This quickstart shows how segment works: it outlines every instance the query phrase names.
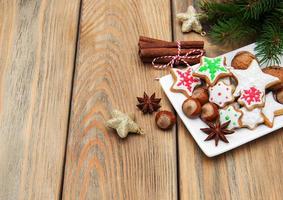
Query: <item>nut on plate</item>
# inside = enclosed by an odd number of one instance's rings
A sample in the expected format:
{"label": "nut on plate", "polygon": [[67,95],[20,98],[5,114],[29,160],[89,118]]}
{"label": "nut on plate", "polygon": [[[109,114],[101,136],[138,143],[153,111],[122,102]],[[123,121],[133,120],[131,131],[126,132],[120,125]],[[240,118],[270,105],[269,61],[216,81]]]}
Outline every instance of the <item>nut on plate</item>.
{"label": "nut on plate", "polygon": [[209,101],[208,89],[205,87],[199,87],[197,88],[193,91],[192,98],[196,99],[201,103],[199,104],[203,105]]}
{"label": "nut on plate", "polygon": [[201,119],[204,121],[208,121],[209,122],[213,121],[218,118],[219,114],[218,108],[216,104],[209,102],[205,104],[202,107],[201,115]]}
{"label": "nut on plate", "polygon": [[168,130],[172,128],[176,122],[176,117],[173,113],[169,111],[163,110],[164,111],[159,111],[156,115],[155,120],[156,124],[158,127],[159,128],[163,130]]}
{"label": "nut on plate", "polygon": [[279,78],[279,79],[281,82],[274,85],[270,87],[269,88],[269,89],[274,90],[276,90],[283,89],[283,68],[279,66],[270,66],[262,69],[263,72],[276,77]]}
{"label": "nut on plate", "polygon": [[283,88],[277,91],[276,92],[276,99],[279,103],[283,104]]}
{"label": "nut on plate", "polygon": [[254,55],[251,53],[247,51],[241,51],[237,53],[232,60],[231,65],[233,68],[237,69],[241,69],[243,70],[248,68],[251,63],[253,59],[256,59],[255,55]]}
{"label": "nut on plate", "polygon": [[201,112],[201,104],[198,99],[193,98],[189,98],[184,101],[182,105],[182,109],[185,115],[189,118],[194,118],[199,116]]}

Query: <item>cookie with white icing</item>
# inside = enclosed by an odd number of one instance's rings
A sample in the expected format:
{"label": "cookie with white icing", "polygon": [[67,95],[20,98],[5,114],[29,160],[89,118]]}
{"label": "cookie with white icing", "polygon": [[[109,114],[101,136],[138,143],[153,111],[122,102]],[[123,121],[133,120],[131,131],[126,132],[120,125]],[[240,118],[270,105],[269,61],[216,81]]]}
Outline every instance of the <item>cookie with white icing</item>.
{"label": "cookie with white icing", "polygon": [[244,106],[249,110],[253,110],[256,107],[263,107],[264,105],[265,100],[264,95],[265,91],[264,90],[262,91],[254,86],[251,87],[246,89],[243,89],[240,96],[238,100],[239,104],[240,104]]}
{"label": "cookie with white icing", "polygon": [[227,129],[232,130],[237,128],[241,128],[242,127],[240,119],[242,115],[242,111],[241,111],[237,109],[232,105],[230,105],[223,109],[221,109],[219,110],[220,118],[220,123],[223,124],[226,122],[230,121],[229,125],[228,125]]}
{"label": "cookie with white icing", "polygon": [[209,87],[209,101],[214,103],[218,105],[218,106],[222,108],[223,107],[229,103],[234,101],[233,90],[234,92],[234,86],[232,85],[227,85],[221,81],[220,80],[217,84],[211,87]]}
{"label": "cookie with white icing", "polygon": [[237,81],[237,86],[233,96],[237,97],[241,95],[241,94],[244,90],[248,90],[249,88],[254,87],[258,89],[264,93],[265,89],[281,81],[278,78],[263,72],[262,71],[257,61],[254,59],[246,70],[242,70],[232,69],[230,70],[236,79]]}
{"label": "cookie with white icing", "polygon": [[194,75],[203,79],[205,79],[207,84],[211,86],[215,85],[220,78],[228,77],[232,75],[228,68],[226,66],[226,58],[223,56],[218,57],[214,58],[210,58],[203,56],[201,59],[199,67],[195,70]]}
{"label": "cookie with white icing", "polygon": [[262,109],[258,108],[256,108],[250,111],[244,107],[243,107],[239,110],[241,110],[243,114],[240,119],[240,122],[243,127],[248,127],[246,128],[252,129],[256,128],[258,125],[264,122],[264,119],[261,112]]}
{"label": "cookie with white icing", "polygon": [[171,88],[171,91],[174,92],[180,92],[184,94],[184,95],[188,97],[192,96],[192,93],[195,87],[201,84],[201,82],[200,78],[193,76],[193,67],[189,67],[183,70],[182,70],[175,68],[171,69],[170,72],[174,80],[174,82]]}
{"label": "cookie with white icing", "polygon": [[273,127],[273,124],[275,116],[283,115],[283,104],[278,103],[274,98],[273,93],[271,92],[266,95],[266,100],[264,108],[262,110],[263,118],[264,116],[264,121],[265,125],[270,126],[268,127]]}

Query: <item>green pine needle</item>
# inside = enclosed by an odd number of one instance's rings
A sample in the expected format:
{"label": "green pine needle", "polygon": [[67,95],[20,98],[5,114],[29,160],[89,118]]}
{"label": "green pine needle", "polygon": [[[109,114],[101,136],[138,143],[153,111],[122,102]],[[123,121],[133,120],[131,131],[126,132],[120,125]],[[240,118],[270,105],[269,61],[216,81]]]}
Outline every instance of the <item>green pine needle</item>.
{"label": "green pine needle", "polygon": [[260,58],[260,62],[262,63],[266,63],[268,65],[280,64],[280,56],[283,56],[283,29],[273,24],[267,23],[263,28],[263,29],[262,33],[257,42],[257,46],[256,49],[257,53],[256,55]]}
{"label": "green pine needle", "polygon": [[203,16],[206,16],[207,22],[213,24],[208,33],[212,37],[212,42],[220,44],[236,44],[240,45],[249,43],[252,41],[257,41],[257,56],[259,56],[261,63],[274,64],[279,64],[281,55],[283,57],[283,0],[230,0],[225,3],[217,3],[216,0],[205,0],[201,5],[201,7],[204,12]]}
{"label": "green pine needle", "polygon": [[273,9],[281,0],[236,0],[236,3],[241,6],[241,10],[244,14],[243,15],[245,19],[259,19],[261,15],[262,14]]}
{"label": "green pine needle", "polygon": [[227,20],[218,20],[218,23],[213,26],[211,30],[210,34],[214,42],[218,44],[232,44],[239,43],[239,41],[247,40],[250,38],[254,37],[257,33],[257,29],[248,23],[243,22],[241,19],[235,18],[231,18]]}
{"label": "green pine needle", "polygon": [[221,18],[233,16],[235,13],[235,12],[239,11],[240,7],[237,5],[230,3],[219,3],[214,1],[210,1],[204,0],[206,1],[202,1],[199,6],[204,11],[202,14],[201,18],[205,19],[209,21],[213,21],[217,20]]}

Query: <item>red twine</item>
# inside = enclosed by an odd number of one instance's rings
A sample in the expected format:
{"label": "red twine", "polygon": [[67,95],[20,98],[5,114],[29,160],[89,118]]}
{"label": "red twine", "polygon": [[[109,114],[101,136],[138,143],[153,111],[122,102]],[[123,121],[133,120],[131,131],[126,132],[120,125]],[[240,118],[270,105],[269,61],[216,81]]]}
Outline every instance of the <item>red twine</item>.
{"label": "red twine", "polygon": [[[177,55],[173,56],[164,56],[158,57],[153,59],[152,63],[153,67],[160,70],[160,69],[164,69],[168,67],[169,67],[173,68],[174,64],[179,64],[177,63],[182,62],[189,67],[190,65],[184,60],[187,59],[195,59],[203,56],[204,55],[204,51],[200,49],[193,49],[189,52],[182,56],[180,55],[181,51],[181,42],[179,41],[177,41],[178,52]],[[164,59],[162,58],[171,58],[171,61],[168,63],[164,65],[156,65],[155,62],[160,59]],[[198,55],[190,56],[192,54],[196,54],[194,53],[199,53]]]}

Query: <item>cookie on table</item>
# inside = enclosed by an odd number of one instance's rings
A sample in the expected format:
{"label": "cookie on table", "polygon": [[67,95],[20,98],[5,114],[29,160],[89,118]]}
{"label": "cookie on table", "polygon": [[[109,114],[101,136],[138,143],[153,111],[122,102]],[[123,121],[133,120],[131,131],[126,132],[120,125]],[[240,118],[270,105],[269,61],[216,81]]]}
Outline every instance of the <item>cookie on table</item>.
{"label": "cookie on table", "polygon": [[254,59],[246,70],[242,70],[232,69],[230,70],[235,78],[237,82],[237,86],[233,96],[237,97],[240,96],[243,91],[246,90],[251,89],[249,88],[254,87],[258,89],[264,93],[265,89],[280,82],[280,81],[277,77],[264,73],[261,69],[257,61]]}
{"label": "cookie on table", "polygon": [[[265,73],[261,70],[259,65],[257,61],[253,60],[249,66],[247,70],[230,69],[237,82],[237,86],[235,91],[233,95],[236,97],[243,95],[240,101],[238,102],[240,103],[244,106],[250,110],[257,107],[263,107],[264,105],[264,101],[265,89],[271,86],[280,82],[280,80],[276,77]],[[245,97],[251,93],[257,91],[261,91],[260,95],[263,102],[260,101],[252,102],[251,101],[252,105],[247,104],[249,98]],[[244,94],[247,93],[249,94]]]}
{"label": "cookie on table", "polygon": [[278,103],[274,98],[273,93],[271,92],[266,95],[266,100],[264,108],[263,107],[262,112],[264,119],[264,123],[269,127],[273,127],[274,120],[275,116],[283,115],[283,104]]}
{"label": "cookie on table", "polygon": [[175,68],[171,69],[170,72],[174,80],[174,82],[172,86],[171,87],[171,91],[174,92],[180,92],[184,94],[185,96],[190,97],[192,96],[193,91],[195,87],[201,84],[201,82],[200,78],[193,76],[193,68],[191,67],[189,67],[183,70],[182,70]]}
{"label": "cookie on table", "polygon": [[263,71],[263,72],[276,77],[280,79],[280,82],[270,87],[271,90],[278,90],[283,88],[283,67],[277,66],[271,66],[267,67],[261,70]]}
{"label": "cookie on table", "polygon": [[242,127],[240,119],[242,115],[243,114],[241,110],[237,109],[232,105],[230,105],[222,109],[219,109],[220,119],[220,123],[223,124],[229,121],[230,121],[229,125],[228,125],[227,129],[232,130],[237,128],[241,128]]}
{"label": "cookie on table", "polygon": [[252,87],[245,89],[243,89],[239,98],[238,99],[238,103],[241,105],[245,106],[248,110],[252,110],[256,107],[263,107],[265,102],[265,98],[264,93],[265,93],[264,89],[262,92],[260,89],[253,86]]}
{"label": "cookie on table", "polygon": [[223,56],[218,57],[214,58],[210,58],[203,56],[201,59],[200,64],[197,68],[193,74],[198,77],[204,79],[208,85],[212,86],[216,84],[220,78],[228,77],[232,75],[228,68],[226,66],[226,58]]}
{"label": "cookie on table", "polygon": [[221,108],[225,106],[229,103],[234,101],[233,90],[234,92],[234,86],[232,85],[226,85],[224,82],[220,81],[217,84],[211,87],[209,87],[209,101],[216,104]]}
{"label": "cookie on table", "polygon": [[256,108],[250,111],[251,110],[248,110],[244,107],[243,107],[239,110],[241,110],[243,114],[242,115],[240,119],[240,124],[241,122],[242,127],[246,127],[252,130],[258,126],[260,124],[264,122],[264,119],[262,113],[262,109],[258,108]]}

